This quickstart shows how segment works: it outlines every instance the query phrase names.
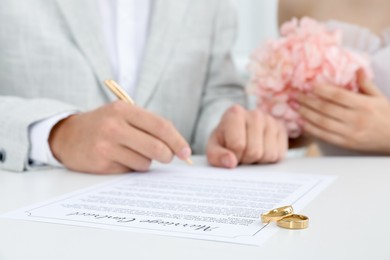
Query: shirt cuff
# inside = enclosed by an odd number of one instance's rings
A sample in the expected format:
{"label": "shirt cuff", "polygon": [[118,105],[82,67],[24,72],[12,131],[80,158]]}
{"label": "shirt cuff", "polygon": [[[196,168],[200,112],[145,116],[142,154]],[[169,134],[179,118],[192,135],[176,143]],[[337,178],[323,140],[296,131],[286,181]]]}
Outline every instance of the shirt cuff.
{"label": "shirt cuff", "polygon": [[42,166],[47,165],[57,167],[64,167],[54,156],[51,151],[49,143],[49,139],[50,133],[53,127],[60,121],[77,112],[65,112],[60,114],[59,114],[40,121],[34,123],[30,126],[29,131],[30,149],[29,156],[30,166]]}

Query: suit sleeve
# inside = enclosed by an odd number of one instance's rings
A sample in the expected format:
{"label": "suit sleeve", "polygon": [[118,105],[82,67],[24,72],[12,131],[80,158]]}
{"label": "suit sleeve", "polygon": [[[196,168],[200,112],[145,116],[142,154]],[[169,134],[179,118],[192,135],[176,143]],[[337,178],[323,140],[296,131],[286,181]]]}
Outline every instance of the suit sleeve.
{"label": "suit sleeve", "polygon": [[0,96],[0,164],[0,168],[2,169],[14,171],[23,171],[29,169],[29,153],[30,149],[29,132],[29,126],[36,122],[62,113],[80,111],[80,109],[69,104],[54,100],[48,99],[26,99],[10,96]]}
{"label": "suit sleeve", "polygon": [[220,0],[218,4],[214,22],[214,28],[212,49],[210,58],[208,75],[202,98],[201,109],[194,136],[192,145],[194,153],[200,154],[204,153],[210,135],[219,122],[224,112],[230,107],[235,104],[240,104],[247,107],[247,100],[242,80],[238,76],[232,60],[231,51],[235,40],[236,32],[236,14],[230,2],[225,0]]}

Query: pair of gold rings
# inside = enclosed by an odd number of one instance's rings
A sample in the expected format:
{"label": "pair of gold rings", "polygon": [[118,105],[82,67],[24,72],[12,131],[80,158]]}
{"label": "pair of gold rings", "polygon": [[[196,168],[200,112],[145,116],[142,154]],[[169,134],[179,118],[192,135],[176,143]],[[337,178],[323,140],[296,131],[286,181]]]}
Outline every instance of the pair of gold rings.
{"label": "pair of gold rings", "polygon": [[303,215],[294,214],[294,211],[292,206],[286,206],[278,208],[269,211],[265,213],[261,214],[261,219],[263,223],[265,223],[276,222],[278,226],[283,228],[290,229],[304,229],[308,227],[309,219],[309,218]]}

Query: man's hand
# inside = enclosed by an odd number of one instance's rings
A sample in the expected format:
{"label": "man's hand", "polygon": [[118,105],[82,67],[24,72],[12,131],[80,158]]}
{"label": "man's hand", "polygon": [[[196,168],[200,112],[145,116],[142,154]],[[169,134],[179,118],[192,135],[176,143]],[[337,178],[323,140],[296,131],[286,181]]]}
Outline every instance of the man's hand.
{"label": "man's hand", "polygon": [[225,112],[220,123],[215,130],[210,138],[207,148],[207,155],[209,163],[214,166],[228,168],[233,168],[240,164],[273,163],[280,161],[284,158],[288,147],[288,143],[287,132],[283,125],[270,116],[258,110],[248,111],[240,106],[236,105]]}
{"label": "man's hand", "polygon": [[117,101],[89,112],[74,115],[60,122],[52,129],[49,140],[51,149],[55,157],[70,170],[95,173],[113,173],[133,171],[147,171],[150,166],[152,159],[163,163],[169,163],[175,155],[184,160],[191,156],[191,150],[188,144],[170,122],[137,106],[133,106],[121,101]]}
{"label": "man's hand", "polygon": [[305,120],[303,125],[305,132],[324,141],[344,148],[367,152],[390,154],[390,102],[379,90],[375,85],[370,82],[361,82],[361,93],[354,93],[335,86],[318,86],[314,88],[313,93],[316,96],[306,96],[301,94],[298,98],[300,105],[299,112]]}

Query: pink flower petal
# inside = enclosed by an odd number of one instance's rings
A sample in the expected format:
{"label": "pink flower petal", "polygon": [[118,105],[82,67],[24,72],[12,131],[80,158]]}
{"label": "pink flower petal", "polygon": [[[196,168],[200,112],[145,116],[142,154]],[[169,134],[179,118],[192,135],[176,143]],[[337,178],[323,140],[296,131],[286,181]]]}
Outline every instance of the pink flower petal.
{"label": "pink flower petal", "polygon": [[322,24],[313,19],[305,17],[300,20],[293,19],[281,26],[281,38],[277,40],[270,40],[254,51],[247,68],[250,75],[250,82],[248,86],[254,89],[249,91],[258,97],[258,108],[280,119],[284,122],[290,137],[298,137],[302,131],[300,122],[302,121],[299,114],[293,109],[296,92],[304,92],[309,94],[314,86],[319,84],[326,85],[335,85],[353,91],[358,91],[358,73],[362,73],[368,79],[372,80],[373,75],[369,60],[367,56],[352,52],[342,46],[342,34],[340,30],[329,30]]}

